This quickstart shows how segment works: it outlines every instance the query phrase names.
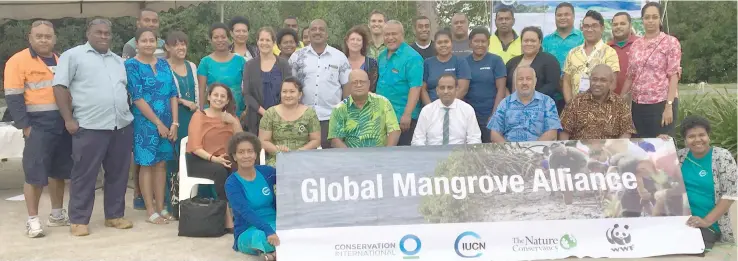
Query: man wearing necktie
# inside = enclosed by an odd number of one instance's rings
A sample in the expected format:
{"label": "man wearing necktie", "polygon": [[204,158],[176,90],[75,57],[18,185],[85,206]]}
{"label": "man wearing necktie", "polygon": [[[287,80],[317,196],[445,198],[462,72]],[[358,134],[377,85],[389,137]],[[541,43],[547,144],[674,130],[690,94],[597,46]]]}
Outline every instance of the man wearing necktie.
{"label": "man wearing necktie", "polygon": [[465,102],[456,98],[457,91],[456,78],[454,74],[444,74],[439,78],[436,90],[438,99],[427,105],[421,110],[411,144],[413,146],[436,145],[461,144],[477,144],[481,143],[481,132],[472,106]]}

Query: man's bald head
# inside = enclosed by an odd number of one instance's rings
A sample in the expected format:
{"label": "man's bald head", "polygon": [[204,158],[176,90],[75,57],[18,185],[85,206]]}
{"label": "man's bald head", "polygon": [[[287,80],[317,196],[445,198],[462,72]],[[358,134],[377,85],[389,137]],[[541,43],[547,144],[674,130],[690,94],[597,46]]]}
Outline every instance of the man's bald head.
{"label": "man's bald head", "polygon": [[353,69],[349,74],[349,81],[351,94],[355,99],[365,97],[369,92],[370,82],[367,74],[364,70],[358,69]]}
{"label": "man's bald head", "polygon": [[328,34],[327,30],[327,24],[324,20],[320,19],[316,19],[311,21],[309,29],[310,41],[312,46],[325,46],[327,43]]}
{"label": "man's bald head", "polygon": [[597,73],[598,74],[613,75],[614,72],[613,72],[611,67],[605,64],[597,64],[593,69],[591,73],[593,75]]}
{"label": "man's bald head", "polygon": [[611,88],[614,87],[615,77],[614,73],[610,66],[603,64],[597,64],[593,69],[590,75],[590,87],[588,91],[593,95],[595,99],[601,100],[607,97],[610,92]]}

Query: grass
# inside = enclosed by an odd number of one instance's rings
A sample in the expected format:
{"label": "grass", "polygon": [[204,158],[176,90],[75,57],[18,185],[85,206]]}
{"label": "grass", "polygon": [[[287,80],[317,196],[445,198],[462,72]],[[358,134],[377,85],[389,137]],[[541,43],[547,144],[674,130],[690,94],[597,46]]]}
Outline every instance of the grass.
{"label": "grass", "polygon": [[686,116],[695,115],[700,115],[710,120],[712,132],[710,136],[712,145],[724,148],[729,150],[736,156],[738,133],[738,100],[735,89],[724,89],[712,90],[708,92],[681,96],[678,108],[678,119],[675,133],[678,147],[684,147],[683,140],[680,134],[680,125],[682,121]]}

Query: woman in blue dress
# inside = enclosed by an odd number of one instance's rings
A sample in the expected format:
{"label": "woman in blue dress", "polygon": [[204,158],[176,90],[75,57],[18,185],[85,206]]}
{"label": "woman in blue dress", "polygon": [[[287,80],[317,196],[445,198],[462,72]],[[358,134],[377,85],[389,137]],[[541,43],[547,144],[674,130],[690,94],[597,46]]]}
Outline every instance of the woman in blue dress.
{"label": "woman in blue dress", "polygon": [[[243,72],[246,61],[244,57],[233,53],[230,50],[229,37],[229,29],[224,23],[216,23],[211,26],[209,35],[214,52],[200,60],[197,71],[199,86],[209,86],[214,83],[220,83],[228,86],[231,90],[235,99],[236,111],[236,118],[239,118],[245,107],[242,91],[242,82]],[[205,92],[205,88],[202,88],[199,95],[200,103],[204,105],[206,97]]]}
{"label": "woman in blue dress", "polygon": [[276,171],[273,167],[255,164],[261,150],[261,144],[257,136],[249,132],[241,132],[234,135],[229,142],[228,153],[231,159],[235,159],[238,166],[238,171],[229,176],[224,187],[234,215],[234,239],[233,250],[252,255],[259,255],[261,260],[276,260],[276,252],[275,247],[281,243],[276,233],[276,199],[275,195]]}
{"label": "woman in blue dress", "polygon": [[157,46],[157,39],[153,31],[149,29],[143,28],[137,31],[135,37],[137,44],[138,52],[134,59],[128,59],[125,63],[129,94],[134,104],[132,111],[134,118],[133,124],[134,130],[134,157],[135,163],[141,166],[139,174],[139,183],[148,215],[147,222],[155,224],[166,224],[171,217],[164,209],[166,178],[166,162],[173,159],[173,147],[172,143],[177,137],[178,124],[174,119],[178,119],[178,102],[177,91],[174,84],[171,70],[166,60],[153,56]]}

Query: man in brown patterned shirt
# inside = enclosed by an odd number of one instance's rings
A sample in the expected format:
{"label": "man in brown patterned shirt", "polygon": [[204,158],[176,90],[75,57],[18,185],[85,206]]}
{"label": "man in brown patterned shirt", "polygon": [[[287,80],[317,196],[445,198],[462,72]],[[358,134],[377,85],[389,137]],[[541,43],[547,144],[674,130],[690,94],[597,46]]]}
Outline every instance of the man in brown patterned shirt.
{"label": "man in brown patterned shirt", "polygon": [[592,70],[590,78],[590,89],[585,93],[574,98],[571,103],[567,104],[562,114],[561,121],[563,130],[559,135],[559,140],[577,140],[630,138],[632,134],[636,133],[633,123],[630,108],[619,96],[612,93],[611,86],[614,81],[613,72],[609,66],[604,64],[599,64]]}

